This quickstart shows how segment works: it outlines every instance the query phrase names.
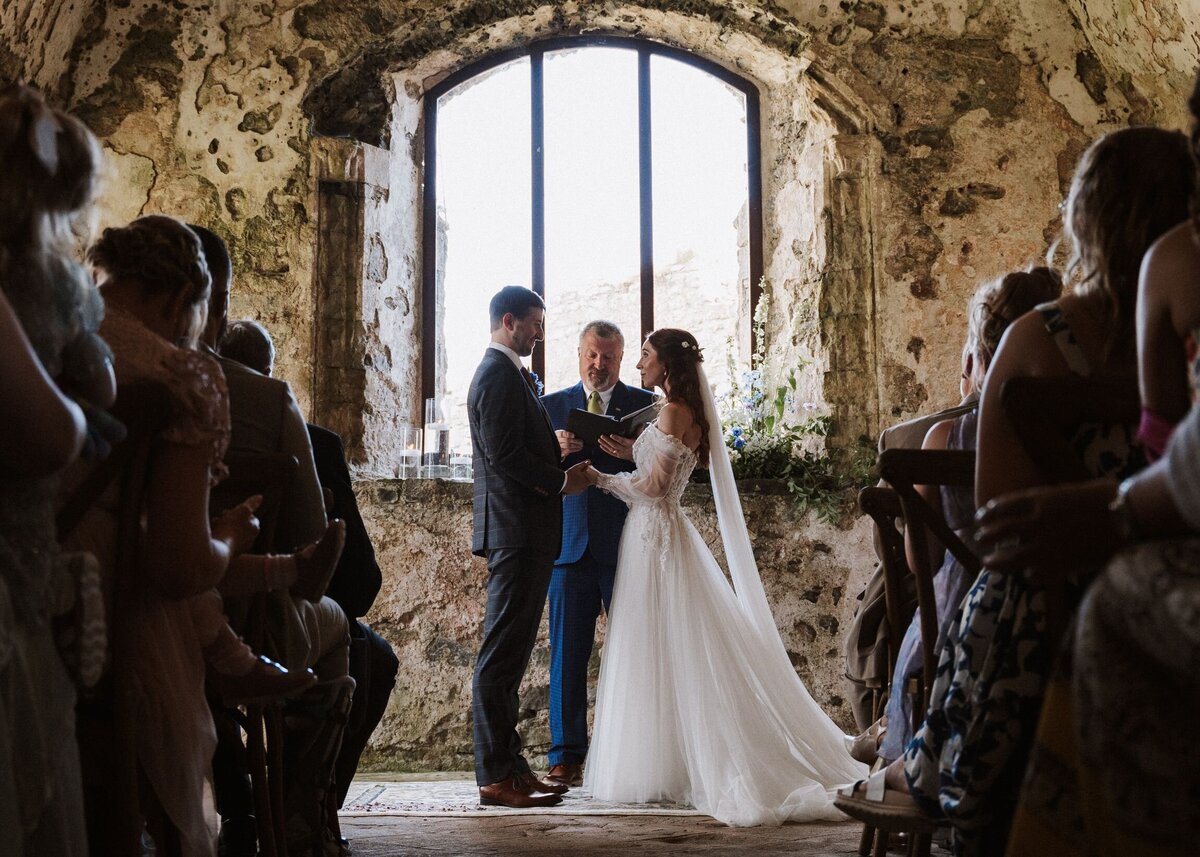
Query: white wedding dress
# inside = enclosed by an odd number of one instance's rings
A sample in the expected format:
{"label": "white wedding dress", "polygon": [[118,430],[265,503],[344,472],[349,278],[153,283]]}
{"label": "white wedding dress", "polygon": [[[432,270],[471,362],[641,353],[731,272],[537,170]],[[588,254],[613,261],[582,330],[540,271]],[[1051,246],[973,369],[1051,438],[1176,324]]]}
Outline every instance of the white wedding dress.
{"label": "white wedding dress", "polygon": [[585,768],[584,789],[601,800],[637,803],[659,801],[688,804],[728,825],[745,826],[844,818],[831,804],[834,788],[865,776],[867,768],[849,757],[842,732],[816,704],[793,669],[769,609],[755,563],[712,400],[704,382],[706,415],[709,419],[712,481],[733,587],[681,507],[680,497],[697,460],[693,451],[652,423],[633,445],[636,472],[600,476],[599,486],[630,505],[622,537],[611,612],[601,666],[593,737]]}

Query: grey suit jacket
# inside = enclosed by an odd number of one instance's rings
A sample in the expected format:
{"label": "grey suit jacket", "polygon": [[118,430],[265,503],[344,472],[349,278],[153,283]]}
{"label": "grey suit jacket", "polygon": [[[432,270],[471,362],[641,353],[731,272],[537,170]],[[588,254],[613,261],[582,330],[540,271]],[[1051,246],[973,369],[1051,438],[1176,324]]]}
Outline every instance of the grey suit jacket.
{"label": "grey suit jacket", "polygon": [[320,539],[326,526],[326,514],[306,424],[287,382],[263,375],[233,360],[219,358],[229,388],[231,423],[230,450],[251,453],[286,453],[295,457],[299,465],[288,499],[281,507],[276,528],[276,545],[278,550],[288,550]]}
{"label": "grey suit jacket", "polygon": [[499,548],[537,547],[552,558],[560,552],[562,529],[562,506],[560,495],[564,480],[558,443],[546,411],[511,360],[499,350],[487,349],[470,385],[467,401],[473,452],[474,489],[473,552],[480,556]]}

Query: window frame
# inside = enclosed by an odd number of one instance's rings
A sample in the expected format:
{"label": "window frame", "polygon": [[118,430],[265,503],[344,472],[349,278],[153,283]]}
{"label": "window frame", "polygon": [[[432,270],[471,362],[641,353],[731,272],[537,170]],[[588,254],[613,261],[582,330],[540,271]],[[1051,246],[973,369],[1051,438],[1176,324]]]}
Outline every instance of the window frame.
{"label": "window frame", "polygon": [[[439,98],[466,81],[499,66],[527,56],[530,60],[531,132],[532,281],[528,286],[545,298],[545,211],[543,62],[547,52],[595,47],[615,47],[638,52],[640,292],[641,328],[639,341],[654,329],[654,300],[652,152],[650,58],[656,54],[698,68],[744,94],[746,106],[750,310],[752,317],[760,299],[763,270],[763,237],[760,115],[759,91],[755,84],[719,64],[683,49],[650,40],[630,37],[581,35],[544,38],[520,47],[497,52],[453,72],[426,92],[424,107],[424,146],[422,228],[422,400],[437,396],[436,358],[437,204],[437,115]],[[532,356],[532,370],[545,377],[545,345],[539,342]]]}

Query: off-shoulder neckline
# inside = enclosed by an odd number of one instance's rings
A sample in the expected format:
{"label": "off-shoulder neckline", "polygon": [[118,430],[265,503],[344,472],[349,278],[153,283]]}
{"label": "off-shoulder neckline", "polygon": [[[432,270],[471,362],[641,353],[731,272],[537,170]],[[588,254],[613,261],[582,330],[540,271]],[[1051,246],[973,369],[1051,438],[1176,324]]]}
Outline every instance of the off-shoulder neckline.
{"label": "off-shoulder neckline", "polygon": [[671,434],[664,432],[657,424],[657,419],[648,424],[648,428],[652,428],[662,437],[672,444],[678,446],[695,457],[697,451],[688,447],[683,441]]}

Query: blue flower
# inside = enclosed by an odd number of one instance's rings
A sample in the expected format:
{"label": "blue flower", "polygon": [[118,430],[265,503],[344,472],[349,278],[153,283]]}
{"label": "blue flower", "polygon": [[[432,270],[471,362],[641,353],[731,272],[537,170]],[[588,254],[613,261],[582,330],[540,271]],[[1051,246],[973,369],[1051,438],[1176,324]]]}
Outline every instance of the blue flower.
{"label": "blue flower", "polygon": [[745,445],[745,440],[739,436],[735,438],[733,446],[735,450],[741,450]]}
{"label": "blue flower", "polygon": [[536,372],[529,371],[529,374],[535,385],[537,394],[539,396],[543,395],[544,391],[544,385]]}
{"label": "blue flower", "polygon": [[734,427],[732,430],[732,434],[735,438],[742,436],[744,430],[740,427]]}

